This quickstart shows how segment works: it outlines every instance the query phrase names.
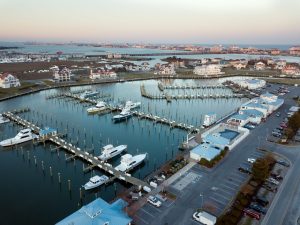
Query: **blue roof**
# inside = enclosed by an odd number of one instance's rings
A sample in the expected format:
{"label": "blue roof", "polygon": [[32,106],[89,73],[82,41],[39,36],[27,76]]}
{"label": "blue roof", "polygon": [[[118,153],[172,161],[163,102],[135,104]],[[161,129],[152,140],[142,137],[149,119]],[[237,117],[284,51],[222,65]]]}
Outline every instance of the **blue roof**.
{"label": "blue roof", "polygon": [[40,130],[39,133],[41,135],[46,135],[50,133],[57,132],[57,130],[49,127],[45,127],[45,128]]}
{"label": "blue roof", "polygon": [[239,113],[235,114],[234,115],[230,117],[230,119],[241,120],[246,120],[250,117],[248,115],[244,114],[237,114]]}
{"label": "blue roof", "polygon": [[231,141],[226,138],[222,137],[219,133],[215,133],[213,134],[209,134],[202,139],[206,142],[209,142],[212,146],[217,145],[221,146],[225,146],[229,144],[230,142]]}
{"label": "blue roof", "polygon": [[204,158],[210,161],[211,160],[219,154],[221,150],[214,147],[209,144],[205,144],[207,143],[199,145],[198,146],[191,150],[191,152],[200,156],[202,157],[200,158]]}
{"label": "blue roof", "polygon": [[262,112],[258,110],[254,109],[243,109],[245,110],[240,110],[240,114],[245,114],[252,117],[254,116],[257,117],[262,117],[264,116]]}
{"label": "blue roof", "polygon": [[261,81],[262,80],[254,79],[246,79],[246,82],[252,84],[260,83]]}
{"label": "blue roof", "polygon": [[267,107],[262,105],[258,103],[252,102],[249,103],[243,106],[255,108],[267,109]]}
{"label": "blue roof", "polygon": [[133,220],[127,216],[125,212],[123,212],[123,208],[128,204],[121,199],[120,199],[111,204],[108,203],[101,198],[97,198],[97,199],[75,212],[56,224],[57,225],[71,225],[69,224],[76,225],[107,225],[105,224],[114,225],[127,225]]}
{"label": "blue roof", "polygon": [[276,98],[277,96],[272,94],[268,92],[265,93],[260,96],[264,97],[268,97],[271,98],[275,96]]}

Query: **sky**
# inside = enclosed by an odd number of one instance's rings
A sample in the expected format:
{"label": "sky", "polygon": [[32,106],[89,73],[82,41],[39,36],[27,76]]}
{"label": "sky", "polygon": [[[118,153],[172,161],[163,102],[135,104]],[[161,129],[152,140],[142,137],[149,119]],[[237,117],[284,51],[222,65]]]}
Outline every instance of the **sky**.
{"label": "sky", "polygon": [[243,44],[299,44],[300,40],[300,0],[0,0],[0,41],[41,41],[58,42],[63,41],[86,42],[112,42],[165,43],[201,43],[214,44],[218,43]]}

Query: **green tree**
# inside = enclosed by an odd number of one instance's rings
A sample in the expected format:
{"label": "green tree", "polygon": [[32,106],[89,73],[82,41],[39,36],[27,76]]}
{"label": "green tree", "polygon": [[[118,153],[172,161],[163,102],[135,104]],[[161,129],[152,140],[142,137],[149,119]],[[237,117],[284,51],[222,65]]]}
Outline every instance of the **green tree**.
{"label": "green tree", "polygon": [[263,181],[268,177],[269,171],[269,164],[267,160],[263,158],[258,158],[253,164],[252,170],[253,178],[254,179],[258,181]]}

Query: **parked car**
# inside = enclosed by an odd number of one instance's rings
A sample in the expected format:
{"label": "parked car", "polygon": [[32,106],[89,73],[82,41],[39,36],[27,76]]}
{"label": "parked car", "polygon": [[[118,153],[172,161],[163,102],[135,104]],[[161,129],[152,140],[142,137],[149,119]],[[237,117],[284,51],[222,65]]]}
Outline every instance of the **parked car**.
{"label": "parked car", "polygon": [[282,131],[276,128],[271,132],[273,132],[278,133],[282,135],[281,131],[282,133]]}
{"label": "parked car", "polygon": [[265,215],[267,211],[267,209],[257,204],[253,203],[251,203],[249,207],[249,208],[254,210]]}
{"label": "parked car", "polygon": [[275,130],[283,131],[285,129],[281,127],[276,127]]}
{"label": "parked car", "polygon": [[241,166],[238,168],[239,171],[244,173],[251,174],[252,173],[250,168],[249,167]]}
{"label": "parked car", "polygon": [[282,136],[281,133],[275,132],[273,130],[272,135],[272,136],[280,138]]}
{"label": "parked car", "polygon": [[269,202],[266,198],[259,196],[255,196],[254,195],[253,200],[259,204],[260,205],[264,207],[266,207],[269,203]]}
{"label": "parked car", "polygon": [[278,181],[284,180],[283,179],[283,177],[281,175],[273,173],[271,173],[270,176]]}
{"label": "parked car", "polygon": [[217,218],[213,215],[204,211],[199,211],[201,212],[195,212],[193,215],[193,219],[194,219],[202,224],[209,225],[215,225],[215,224],[217,220]]}
{"label": "parked car", "polygon": [[244,127],[251,130],[255,128],[256,126],[252,124],[251,124],[247,123],[249,124],[244,125]]}
{"label": "parked car", "polygon": [[280,117],[281,115],[280,111],[279,113],[278,111],[276,114],[277,117]]}
{"label": "parked car", "polygon": [[277,190],[278,190],[276,186],[274,188],[273,185],[268,183],[265,183],[261,186],[264,188],[269,191],[273,192],[277,192]]}
{"label": "parked car", "polygon": [[266,181],[271,183],[275,185],[279,185],[279,181],[278,181],[271,177],[270,176],[267,180],[266,178]]}
{"label": "parked car", "polygon": [[157,199],[157,198],[153,196],[149,196],[147,199],[147,203],[148,202],[154,206],[159,207],[163,204]]}
{"label": "parked car", "polygon": [[277,160],[277,163],[286,167],[289,167],[290,166],[289,163],[286,162],[282,160]]}
{"label": "parked car", "polygon": [[257,160],[254,158],[248,158],[247,161],[252,164]]}
{"label": "parked car", "polygon": [[258,220],[260,219],[260,213],[255,211],[251,209],[245,209],[243,210],[244,214],[245,215],[250,216],[250,217],[255,219]]}

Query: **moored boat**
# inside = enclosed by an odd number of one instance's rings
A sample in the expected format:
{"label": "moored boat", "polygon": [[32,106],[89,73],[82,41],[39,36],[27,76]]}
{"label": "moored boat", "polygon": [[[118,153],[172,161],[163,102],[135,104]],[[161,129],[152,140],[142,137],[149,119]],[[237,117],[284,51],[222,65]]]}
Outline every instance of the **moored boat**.
{"label": "moored boat", "polygon": [[31,129],[23,129],[13,138],[12,138],[5,140],[1,141],[0,144],[1,146],[6,147],[15,145],[23,143],[29,141],[34,140],[32,139],[39,137],[33,133],[32,133]]}
{"label": "moored boat", "polygon": [[140,164],[144,161],[147,155],[146,152],[145,154],[141,154],[133,156],[130,154],[126,154],[121,157],[121,162],[115,169],[122,172],[126,172],[133,169],[134,168]]}
{"label": "moored boat", "polygon": [[2,114],[0,114],[0,124],[6,123],[10,121],[10,120],[2,116]]}
{"label": "moored boat", "polygon": [[88,113],[92,113],[99,112],[103,111],[107,109],[107,106],[105,102],[101,101],[99,102],[98,102],[96,106],[88,108],[87,111]]}
{"label": "moored boat", "polygon": [[107,145],[103,147],[101,155],[98,157],[100,160],[105,161],[114,157],[120,154],[127,149],[127,145],[120,145],[115,147],[112,145]]}
{"label": "moored boat", "polygon": [[141,106],[141,102],[136,102],[128,101],[125,103],[125,107],[123,108],[126,108],[130,110],[137,108],[139,108]]}
{"label": "moored boat", "polygon": [[100,93],[97,91],[85,91],[85,92],[81,94],[79,98],[82,99],[84,99],[95,96]]}
{"label": "moored boat", "polygon": [[217,117],[215,113],[208,113],[210,114],[206,114],[204,117],[203,125],[201,125],[205,128],[210,126],[214,124],[215,122],[216,124]]}
{"label": "moored boat", "polygon": [[89,181],[84,185],[83,186],[85,190],[89,190],[97,187],[103,184],[109,180],[109,178],[108,177],[104,175],[100,176],[96,175],[96,176],[91,177]]}
{"label": "moored boat", "polygon": [[130,112],[130,110],[126,108],[124,108],[119,115],[112,116],[114,117],[112,118],[114,122],[120,122],[128,119],[132,116],[132,112]]}

